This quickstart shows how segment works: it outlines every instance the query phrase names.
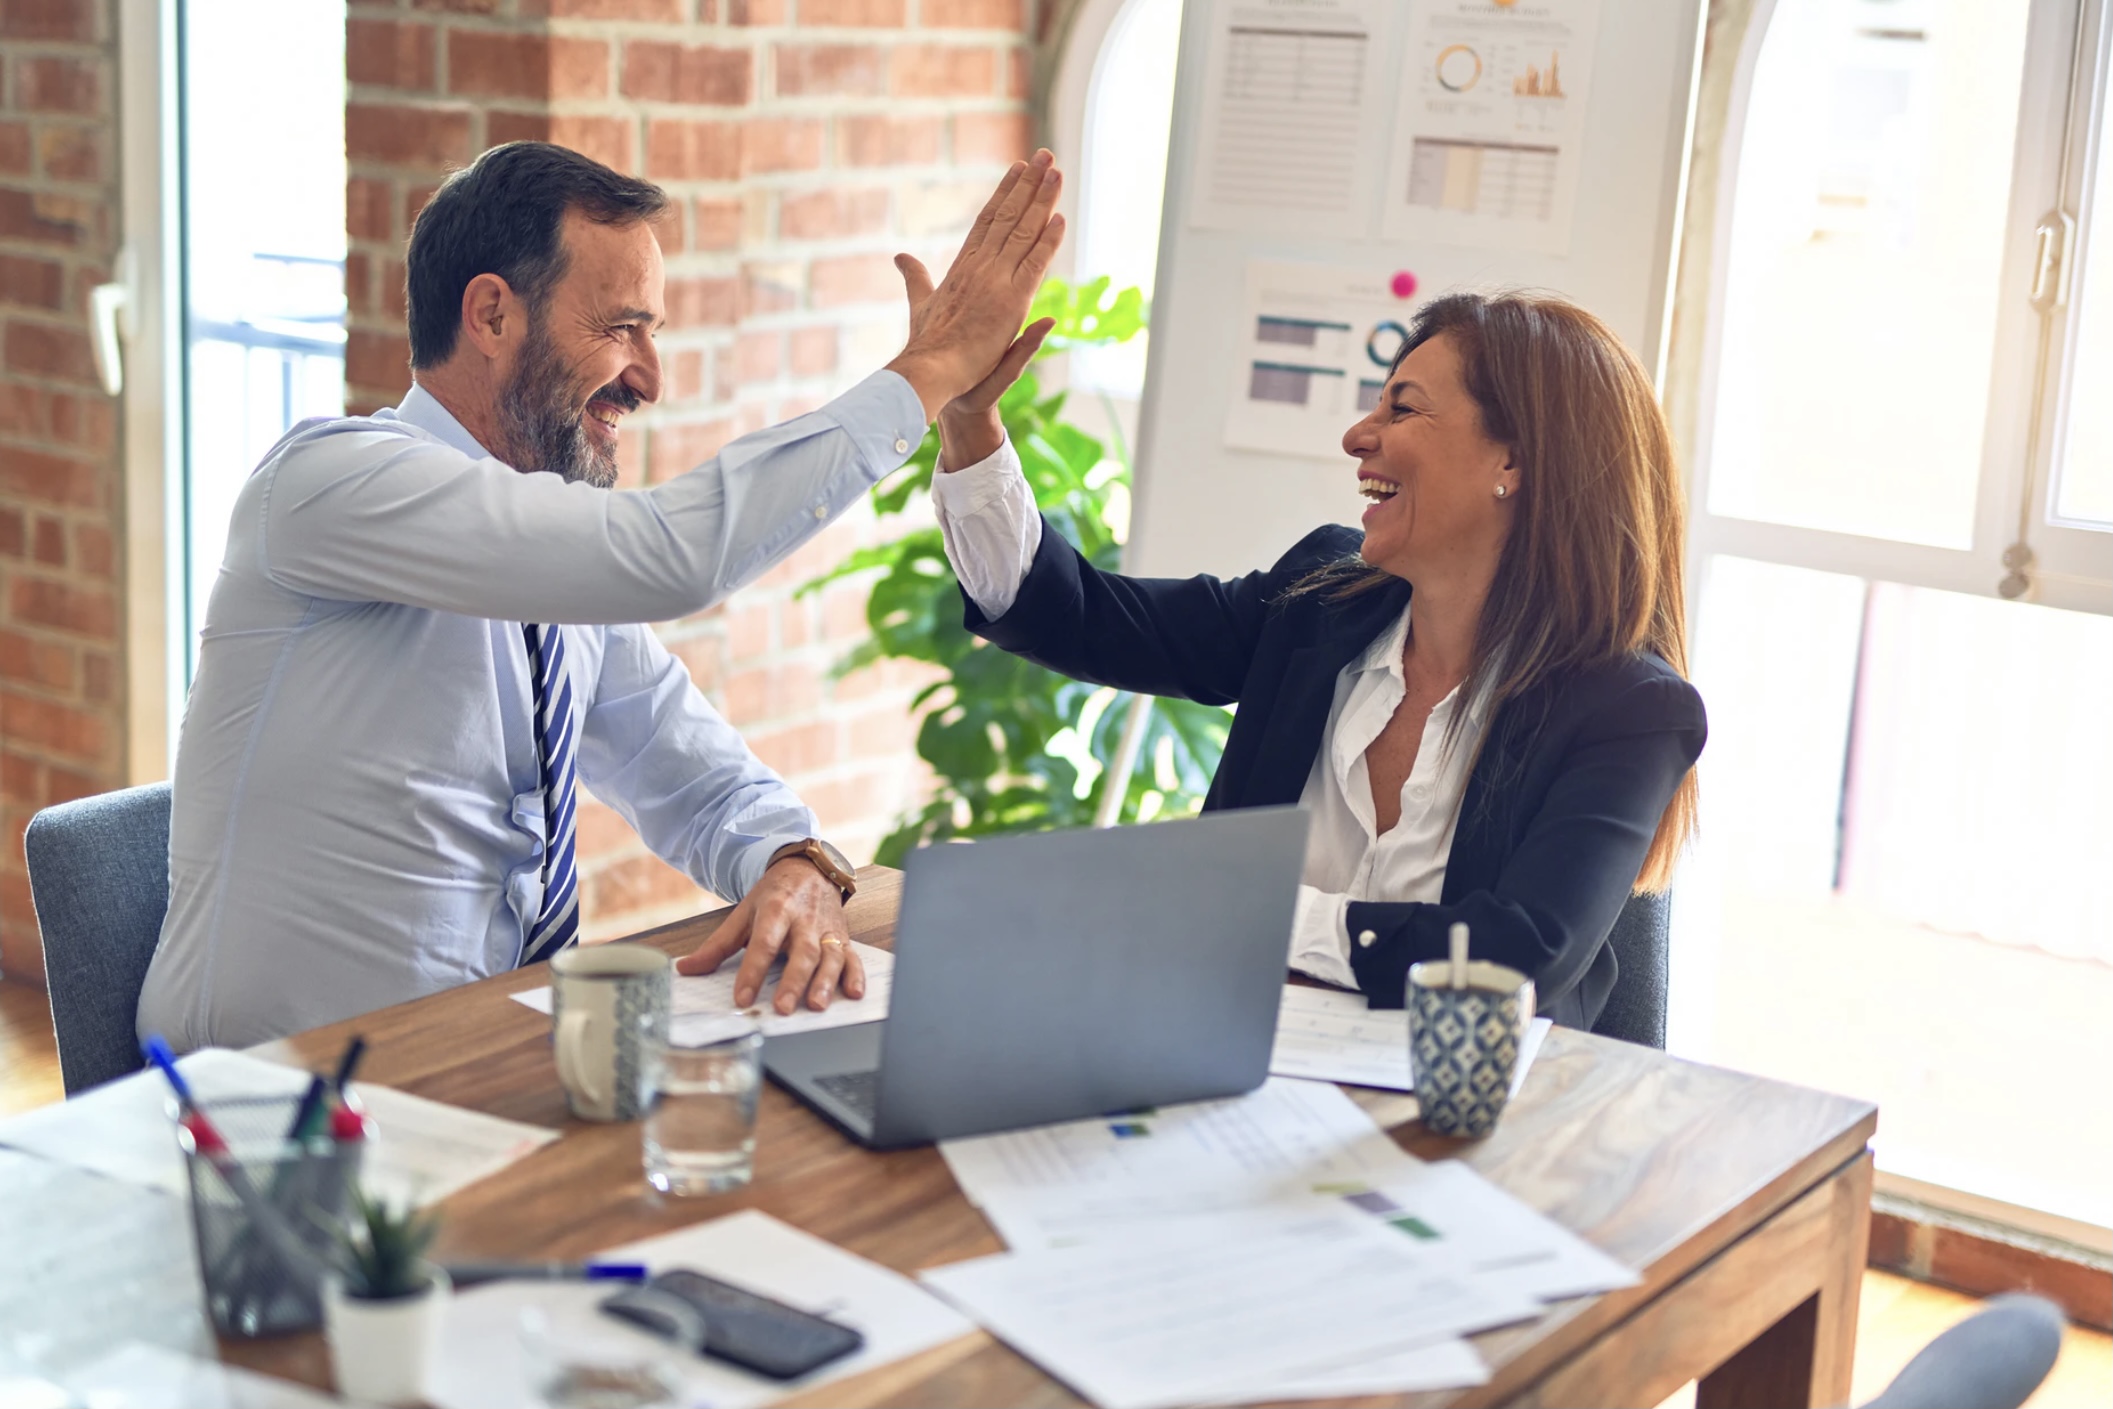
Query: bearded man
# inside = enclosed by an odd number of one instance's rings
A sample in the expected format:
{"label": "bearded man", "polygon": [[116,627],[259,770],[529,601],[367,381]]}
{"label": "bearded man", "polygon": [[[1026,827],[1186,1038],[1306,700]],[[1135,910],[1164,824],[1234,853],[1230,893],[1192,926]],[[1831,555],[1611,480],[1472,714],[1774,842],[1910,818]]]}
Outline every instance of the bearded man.
{"label": "bearded man", "polygon": [[1046,152],[1008,172],[937,290],[914,258],[898,258],[911,298],[911,333],[901,356],[820,410],[738,440],[700,467],[643,491],[614,490],[621,418],[660,396],[664,269],[651,224],[670,208],[661,190],[548,143],[495,147],[443,185],[416,219],[406,263],[413,389],[393,411],[298,426],[265,457],[238,496],[223,566],[210,600],[174,772],[169,911],[136,1014],[140,1033],[163,1032],[179,1050],[262,1041],[548,958],[577,938],[576,783],[613,805],[660,856],[708,889],[741,902],[730,922],[683,964],[700,973],[745,947],[735,997],[751,1004],[781,954],[780,1010],[864,991],[842,913],[852,877],[798,798],[755,758],[644,624],[698,612],[765,571],[906,460],[941,405],[1029,357],[1045,326],[1015,337],[1063,230],[1052,212],[1060,181]]}

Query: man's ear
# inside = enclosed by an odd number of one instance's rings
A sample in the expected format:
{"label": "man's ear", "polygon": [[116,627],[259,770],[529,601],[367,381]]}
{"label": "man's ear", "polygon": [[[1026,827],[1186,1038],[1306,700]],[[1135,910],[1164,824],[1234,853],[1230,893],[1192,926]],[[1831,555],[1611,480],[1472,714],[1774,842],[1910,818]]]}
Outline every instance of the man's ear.
{"label": "man's ear", "polygon": [[507,344],[518,339],[523,329],[523,312],[520,302],[505,280],[496,274],[485,273],[474,277],[465,288],[461,306],[461,333],[486,358],[497,358]]}

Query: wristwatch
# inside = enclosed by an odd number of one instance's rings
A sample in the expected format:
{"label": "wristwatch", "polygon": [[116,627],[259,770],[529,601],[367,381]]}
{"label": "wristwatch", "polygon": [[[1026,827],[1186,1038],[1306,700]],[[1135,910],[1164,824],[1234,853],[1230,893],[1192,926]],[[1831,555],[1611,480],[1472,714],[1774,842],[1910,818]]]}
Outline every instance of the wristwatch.
{"label": "wristwatch", "polygon": [[798,843],[781,848],[771,857],[771,864],[795,856],[805,858],[820,871],[824,878],[839,889],[843,901],[847,904],[856,892],[857,884],[851,863],[837,848],[822,839],[810,837]]}

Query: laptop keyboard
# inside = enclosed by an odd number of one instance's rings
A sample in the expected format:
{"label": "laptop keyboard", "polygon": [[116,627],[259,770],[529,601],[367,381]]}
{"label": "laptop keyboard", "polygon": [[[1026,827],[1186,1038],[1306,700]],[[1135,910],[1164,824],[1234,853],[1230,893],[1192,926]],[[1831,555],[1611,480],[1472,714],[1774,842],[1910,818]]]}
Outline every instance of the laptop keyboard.
{"label": "laptop keyboard", "polygon": [[879,1069],[859,1071],[825,1075],[815,1078],[815,1084],[869,1123],[876,1118]]}

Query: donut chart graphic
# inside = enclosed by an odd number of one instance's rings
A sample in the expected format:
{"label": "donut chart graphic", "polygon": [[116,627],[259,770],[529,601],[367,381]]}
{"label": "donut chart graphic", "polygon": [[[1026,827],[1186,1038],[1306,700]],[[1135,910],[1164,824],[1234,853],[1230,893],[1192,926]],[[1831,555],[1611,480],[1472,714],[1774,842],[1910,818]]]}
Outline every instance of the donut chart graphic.
{"label": "donut chart graphic", "polygon": [[1481,57],[1474,49],[1464,43],[1454,43],[1441,50],[1437,56],[1435,64],[1436,77],[1440,85],[1449,92],[1464,93],[1474,88],[1482,75],[1483,67]]}

